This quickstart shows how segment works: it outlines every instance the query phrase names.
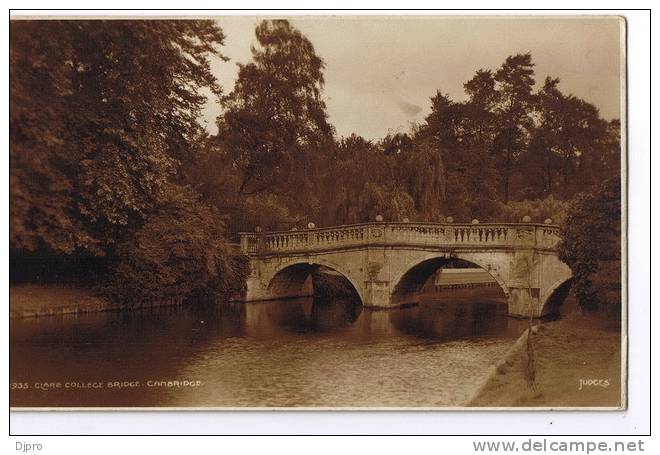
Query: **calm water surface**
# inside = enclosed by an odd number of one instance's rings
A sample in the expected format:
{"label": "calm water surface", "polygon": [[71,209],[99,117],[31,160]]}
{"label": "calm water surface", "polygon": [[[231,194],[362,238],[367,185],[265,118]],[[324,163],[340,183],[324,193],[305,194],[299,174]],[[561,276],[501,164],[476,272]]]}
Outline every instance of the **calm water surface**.
{"label": "calm water surface", "polygon": [[341,407],[436,406],[462,406],[483,382],[489,371],[525,329],[527,322],[509,318],[503,298],[472,290],[446,292],[411,308],[383,311],[364,310],[356,301],[321,302],[310,299],[222,305],[210,308],[190,307],[26,319],[11,321],[11,406],[133,406],[244,407],[321,406]]}

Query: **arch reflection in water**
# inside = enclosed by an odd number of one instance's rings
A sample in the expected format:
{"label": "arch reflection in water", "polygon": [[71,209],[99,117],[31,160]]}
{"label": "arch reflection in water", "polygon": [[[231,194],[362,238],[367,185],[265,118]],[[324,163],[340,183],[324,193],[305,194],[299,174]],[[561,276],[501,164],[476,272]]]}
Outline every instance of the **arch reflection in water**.
{"label": "arch reflection in water", "polygon": [[263,302],[246,305],[246,327],[249,332],[261,330],[263,335],[265,331],[285,331],[298,333],[317,332],[330,332],[348,327],[356,321],[363,310],[359,299],[339,299],[329,300],[316,296],[313,297]]}
{"label": "arch reflection in water", "polygon": [[246,304],[246,334],[261,338],[276,337],[285,334],[341,333],[345,337],[356,340],[376,340],[393,336],[397,334],[436,341],[491,337],[517,337],[527,326],[527,321],[508,317],[506,300],[497,295],[497,290],[483,291],[475,294],[473,289],[442,292],[432,297],[425,295],[420,297],[421,302],[418,306],[389,310],[375,310],[363,309],[359,300],[342,299],[326,300],[319,298],[303,298]]}
{"label": "arch reflection in water", "polygon": [[393,313],[391,317],[392,323],[400,332],[415,336],[440,341],[488,337],[518,336],[527,328],[527,321],[509,317],[507,298],[500,286],[487,271],[469,262],[455,259],[437,258],[420,263],[403,276],[395,291],[394,298],[401,302],[416,302],[416,306]]}
{"label": "arch reflection in water", "polygon": [[421,338],[443,341],[508,335],[517,336],[525,329],[527,321],[509,318],[506,303],[496,301],[468,302],[459,300],[449,302],[441,302],[435,301],[423,302],[418,306],[391,313],[391,324],[401,332]]}

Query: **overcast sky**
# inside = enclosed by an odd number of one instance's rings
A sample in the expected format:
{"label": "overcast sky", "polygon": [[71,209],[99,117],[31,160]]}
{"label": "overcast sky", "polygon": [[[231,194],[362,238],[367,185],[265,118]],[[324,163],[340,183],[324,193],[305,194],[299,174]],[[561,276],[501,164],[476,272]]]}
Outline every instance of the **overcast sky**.
{"label": "overcast sky", "polygon": [[[295,17],[289,20],[311,40],[319,56],[326,62],[324,94],[330,119],[340,137],[356,133],[370,139],[382,138],[389,132],[409,131],[411,123],[421,122],[430,110],[429,98],[439,90],[456,100],[464,99],[463,85],[479,69],[497,69],[510,54],[532,52],[538,88],[547,75],[561,78],[560,89],[566,93],[571,93],[596,105],[605,119],[620,118],[620,72],[621,24],[617,18],[450,18],[327,17],[323,18]],[[231,91],[237,74],[236,62],[246,63],[251,59],[250,45],[255,43],[254,27],[262,18],[254,17],[225,17],[217,20],[227,36],[222,52],[232,60],[227,63],[214,59],[213,70],[227,93]],[[209,132],[216,133],[215,120],[221,109],[215,104],[210,102],[204,114]]]}

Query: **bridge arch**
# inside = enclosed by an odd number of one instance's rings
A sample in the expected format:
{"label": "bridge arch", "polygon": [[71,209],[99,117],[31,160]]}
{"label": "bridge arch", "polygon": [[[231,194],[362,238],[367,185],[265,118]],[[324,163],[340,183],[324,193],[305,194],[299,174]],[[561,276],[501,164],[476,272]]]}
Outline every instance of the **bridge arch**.
{"label": "bridge arch", "polygon": [[546,290],[544,294],[540,296],[541,315],[554,315],[558,314],[570,290],[573,283],[573,279],[572,275],[567,277],[563,277],[557,280]]}
{"label": "bridge arch", "polygon": [[267,289],[274,299],[280,297],[305,296],[311,296],[313,293],[313,286],[306,289],[307,281],[310,277],[312,273],[320,268],[325,268],[333,271],[337,273],[350,284],[362,303],[364,303],[363,290],[362,288],[350,273],[343,271],[341,267],[334,263],[323,258],[316,258],[312,259],[308,259],[292,261],[279,265],[269,277],[266,277]]}
{"label": "bridge arch", "polygon": [[488,273],[498,285],[506,298],[509,298],[509,289],[505,281],[496,268],[492,267],[487,261],[479,257],[479,255],[467,254],[450,255],[445,254],[431,253],[422,256],[408,262],[394,277],[392,281],[392,298],[412,286],[423,284],[434,273],[439,269],[453,260],[461,260],[476,265],[482,270]]}

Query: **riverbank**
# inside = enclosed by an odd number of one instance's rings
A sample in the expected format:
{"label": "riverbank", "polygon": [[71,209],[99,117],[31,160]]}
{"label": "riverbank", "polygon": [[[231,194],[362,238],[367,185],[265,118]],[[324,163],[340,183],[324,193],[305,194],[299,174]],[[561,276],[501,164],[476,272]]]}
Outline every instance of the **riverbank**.
{"label": "riverbank", "polygon": [[129,309],[179,305],[181,302],[168,302],[156,304],[126,306],[113,303],[97,295],[90,288],[48,284],[15,284],[10,286],[10,318],[12,319],[59,315],[114,311]]}
{"label": "riverbank", "polygon": [[[559,321],[546,323],[538,326],[532,331],[531,350],[528,345],[527,330],[497,365],[472,399],[468,401],[467,406],[484,407],[621,407],[621,336],[619,324],[613,320],[577,314],[572,314]],[[532,375],[534,379],[532,388],[529,380]]]}

